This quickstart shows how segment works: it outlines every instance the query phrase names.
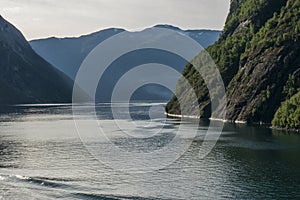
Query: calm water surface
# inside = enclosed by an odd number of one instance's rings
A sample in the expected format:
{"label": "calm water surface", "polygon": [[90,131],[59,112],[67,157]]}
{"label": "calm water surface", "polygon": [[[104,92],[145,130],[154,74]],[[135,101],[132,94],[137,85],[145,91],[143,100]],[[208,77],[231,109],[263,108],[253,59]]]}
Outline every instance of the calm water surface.
{"label": "calm water surface", "polygon": [[[145,199],[300,199],[300,135],[271,130],[263,127],[236,126],[227,124],[217,144],[211,153],[205,159],[198,159],[198,153],[202,142],[201,137],[195,137],[189,149],[182,157],[167,167],[163,169],[145,173],[127,173],[115,170],[102,164],[95,157],[90,154],[82,143],[75,129],[72,113],[71,106],[67,105],[52,106],[40,105],[33,106],[22,106],[0,109],[4,112],[0,116],[0,199]],[[159,143],[148,138],[136,140],[135,138],[125,140],[117,131],[112,131],[115,143],[129,151],[141,150],[150,151],[171,140],[179,125],[179,120],[169,119],[165,128],[169,134],[159,137]],[[151,104],[131,104],[130,108],[132,118],[148,123],[149,118],[147,113]],[[97,109],[99,119],[108,124],[112,122],[109,104],[98,104]],[[82,115],[76,116],[80,120],[86,120],[85,106],[78,106],[78,109],[82,109]],[[156,124],[164,123],[158,114],[156,120],[151,125],[151,129],[155,129]],[[185,125],[188,136],[188,127],[196,127],[195,121],[186,121]],[[200,123],[199,129],[203,130],[207,129],[207,123]],[[101,140],[94,142],[101,146]],[[119,162],[129,162],[126,158]],[[182,138],[183,141],[191,138]],[[155,162],[161,162],[158,158]]]}

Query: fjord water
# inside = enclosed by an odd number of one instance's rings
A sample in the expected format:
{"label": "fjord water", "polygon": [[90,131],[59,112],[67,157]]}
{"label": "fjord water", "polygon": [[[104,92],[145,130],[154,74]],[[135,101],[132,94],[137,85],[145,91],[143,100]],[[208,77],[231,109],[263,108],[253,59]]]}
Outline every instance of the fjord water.
{"label": "fjord water", "polygon": [[[268,128],[260,126],[250,126],[226,124],[221,136],[212,152],[203,159],[199,159],[198,154],[202,142],[201,137],[191,138],[182,138],[182,140],[193,139],[192,144],[187,152],[172,164],[160,170],[142,173],[128,173],[116,170],[102,164],[98,159],[91,155],[82,143],[76,130],[70,105],[25,105],[3,109],[0,118],[0,198],[7,199],[149,199],[295,199],[300,198],[300,136],[294,133],[288,133],[280,131],[274,131]],[[163,133],[159,138],[159,144],[148,138],[130,139],[125,139],[116,130],[106,134],[115,134],[114,140],[120,147],[130,151],[139,148],[150,151],[171,140],[180,124],[179,120],[169,119],[164,122],[160,114],[153,115],[157,119],[152,120],[150,129],[156,129],[162,123],[167,123],[167,134]],[[153,104],[144,104],[136,103],[130,105],[131,116],[138,121],[149,122],[148,111]],[[96,109],[98,114],[98,119],[108,124],[114,121],[111,115],[109,104],[98,104]],[[78,109],[82,109],[82,115],[76,116],[78,120],[86,120],[87,116],[85,109],[87,105],[77,105]],[[189,127],[196,127],[198,122],[186,120],[183,124],[188,135]],[[200,123],[199,129],[205,132],[207,128],[207,122]],[[101,146],[101,140],[93,142]],[[129,162],[126,158],[119,162]],[[159,158],[154,162],[160,162]],[[125,120],[120,118],[114,120]]]}

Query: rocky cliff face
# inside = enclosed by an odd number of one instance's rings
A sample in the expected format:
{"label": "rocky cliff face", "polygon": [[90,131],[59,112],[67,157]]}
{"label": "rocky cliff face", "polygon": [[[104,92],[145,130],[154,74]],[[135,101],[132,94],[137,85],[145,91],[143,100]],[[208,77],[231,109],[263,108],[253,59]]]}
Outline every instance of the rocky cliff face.
{"label": "rocky cliff face", "polygon": [[[294,94],[299,86],[300,45],[299,41],[300,29],[300,0],[232,0],[230,12],[223,32],[218,42],[206,49],[208,51],[219,68],[226,88],[227,98],[228,102],[227,107],[227,119],[235,121],[260,122],[271,122],[275,112],[285,98]],[[210,98],[206,87],[200,75],[195,74],[192,69],[193,67],[189,65],[184,69],[183,76],[187,78],[197,93],[199,100],[202,117],[210,117]],[[176,114],[180,114],[177,98],[173,97],[166,108],[167,112]],[[184,95],[185,92],[176,92],[178,96]],[[289,80],[289,78],[293,77],[294,80]]]}
{"label": "rocky cliff face", "polygon": [[19,30],[18,30],[12,25],[0,16],[0,72],[0,104],[38,103],[54,103],[71,102],[73,82],[62,73],[57,70],[34,52]]}

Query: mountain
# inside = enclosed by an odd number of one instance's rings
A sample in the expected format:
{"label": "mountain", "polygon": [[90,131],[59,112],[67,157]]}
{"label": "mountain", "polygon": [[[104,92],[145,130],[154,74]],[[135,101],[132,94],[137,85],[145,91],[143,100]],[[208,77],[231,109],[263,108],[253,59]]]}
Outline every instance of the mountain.
{"label": "mountain", "polygon": [[100,43],[106,39],[116,34],[120,33],[124,31],[123,29],[117,29],[111,28],[87,35],[82,36],[78,38],[55,38],[55,37],[44,39],[30,41],[30,45],[35,51],[37,53],[54,66],[61,71],[68,75],[71,79],[75,80],[76,74],[81,64],[88,54]]}
{"label": "mountain", "polygon": [[176,31],[180,33],[182,33],[190,37],[196,41],[200,44],[201,44],[203,48],[206,48],[214,43],[219,39],[221,32],[222,31],[214,30],[192,30],[183,30],[177,27],[175,27],[171,25],[164,25],[160,24],[153,27],[160,28],[165,28]]}
{"label": "mountain", "polygon": [[[65,73],[74,80],[77,72],[81,64],[86,57],[98,44],[102,42],[106,39],[119,33],[126,31],[123,29],[112,28],[104,30],[87,35],[82,36],[77,38],[56,38],[54,37],[45,39],[41,39],[30,41],[30,44],[35,51],[41,56],[54,66],[60,70]],[[201,44],[205,48],[210,45],[214,43],[218,39],[220,35],[220,31],[210,30],[188,30],[184,31],[176,27],[169,25],[157,25],[154,27],[161,28],[166,28],[180,32],[185,34],[189,36]]]}
{"label": "mountain", "polygon": [[[217,65],[221,73],[226,88],[227,100],[227,114],[226,118],[231,121],[242,121],[252,123],[260,122],[269,123],[271,122],[277,109],[280,107],[282,101],[288,99],[295,94],[300,87],[300,44],[299,40],[300,32],[300,1],[298,0],[232,0],[229,14],[227,18],[225,26],[219,40],[213,45],[207,48],[208,52]],[[195,90],[197,94],[201,112],[201,117],[207,118],[211,116],[210,105],[211,107],[210,97],[204,82],[200,75],[195,73],[192,65],[187,65],[183,72],[183,76],[187,78]],[[167,106],[166,111],[172,114],[180,114],[178,99],[174,96]],[[178,97],[184,96],[185,91],[177,89],[176,93]],[[200,113],[192,113],[195,115],[200,116]],[[193,61],[197,63],[197,58]]]}
{"label": "mountain", "polygon": [[72,94],[73,81],[34,52],[29,44],[19,30],[0,16],[0,74],[0,104],[41,103],[58,103],[71,102]]}
{"label": "mountain", "polygon": [[[112,36],[125,31],[122,29],[111,28],[77,38],[51,38],[31,41],[30,44],[35,51],[49,62],[65,73],[74,80],[81,64],[86,57],[99,43]],[[100,81],[96,96],[98,101],[105,102],[109,101],[114,87],[118,80],[125,73],[136,66],[150,62],[154,63],[153,58],[158,63],[162,63],[171,66],[181,73],[186,63],[186,61],[178,59],[172,55],[157,51],[145,50],[146,51],[132,52],[125,57],[122,57],[112,64],[107,71],[104,77]],[[188,35],[205,47],[215,42],[219,37],[221,31],[203,30],[187,30],[185,31],[169,25],[157,25],[156,28],[164,28],[174,30],[179,34]],[[133,100],[168,100],[173,96],[172,92],[160,86],[152,84],[141,88],[134,94]],[[151,32],[151,27],[140,32],[146,34]],[[164,78],[170,78],[165,73]],[[134,36],[135,32],[130,33]],[[148,43],[152,41],[144,41]],[[136,79],[141,77],[137,76]]]}

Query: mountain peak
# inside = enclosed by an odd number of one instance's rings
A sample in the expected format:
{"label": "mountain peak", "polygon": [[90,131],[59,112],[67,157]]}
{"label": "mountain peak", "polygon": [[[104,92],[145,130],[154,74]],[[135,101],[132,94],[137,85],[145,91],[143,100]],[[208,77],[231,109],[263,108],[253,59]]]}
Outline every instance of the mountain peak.
{"label": "mountain peak", "polygon": [[[1,14],[0,17],[0,22],[1,24],[5,24],[6,26],[11,25]],[[12,26],[13,26],[13,25],[12,24]]]}
{"label": "mountain peak", "polygon": [[0,16],[0,22],[2,23],[7,22],[2,16],[1,14]]}
{"label": "mountain peak", "polygon": [[0,19],[0,30],[2,41],[4,41],[7,45],[12,47],[12,49],[22,49],[27,48],[32,49],[23,35],[16,27],[1,16]]}
{"label": "mountain peak", "polygon": [[158,24],[153,27],[158,28],[165,28],[174,30],[179,31],[183,31],[181,29],[172,25],[166,24]]}

